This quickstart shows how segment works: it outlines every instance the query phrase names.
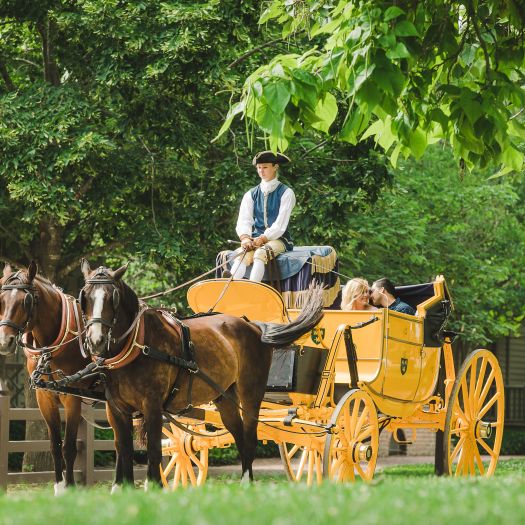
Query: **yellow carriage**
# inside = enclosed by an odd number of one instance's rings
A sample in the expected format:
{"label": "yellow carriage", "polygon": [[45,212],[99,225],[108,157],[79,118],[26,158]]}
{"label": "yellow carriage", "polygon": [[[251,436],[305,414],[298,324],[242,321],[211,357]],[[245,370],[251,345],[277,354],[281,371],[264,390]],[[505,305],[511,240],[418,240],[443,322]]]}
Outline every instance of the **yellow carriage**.
{"label": "yellow carriage", "polygon": [[[320,483],[323,478],[338,481],[371,480],[375,471],[381,431],[392,432],[396,440],[399,429],[411,429],[413,443],[419,429],[430,429],[439,433],[442,446],[437,452],[444,472],[453,475],[492,475],[496,467],[502,442],[504,414],[504,392],[502,375],[496,357],[489,350],[477,350],[468,355],[456,374],[451,346],[453,334],[443,329],[451,304],[444,277],[439,276],[432,283],[403,287],[399,291],[402,299],[416,306],[417,314],[413,316],[385,309],[370,311],[325,310],[324,318],[317,327],[288,350],[275,351],[266,396],[259,415],[258,439],[278,443],[285,471],[291,480]],[[162,470],[163,481],[167,486],[198,485],[205,481],[208,467],[208,449],[229,446],[234,440],[222,425],[219,414],[210,404],[170,421],[164,429],[163,454],[167,457]],[[287,309],[280,294],[269,286],[260,283],[215,279],[198,283],[188,290],[188,304],[197,314],[210,309],[255,320],[284,323],[298,316],[299,310]]]}

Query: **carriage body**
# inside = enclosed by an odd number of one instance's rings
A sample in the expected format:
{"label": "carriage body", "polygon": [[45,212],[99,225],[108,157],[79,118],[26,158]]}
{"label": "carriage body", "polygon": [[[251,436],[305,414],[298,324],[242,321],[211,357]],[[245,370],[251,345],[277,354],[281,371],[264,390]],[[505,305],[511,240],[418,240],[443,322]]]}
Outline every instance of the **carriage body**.
{"label": "carriage body", "polygon": [[[350,375],[347,352],[341,334],[345,327],[358,325],[375,318],[377,320],[351,333],[356,348],[359,385],[371,395],[380,412],[396,418],[411,415],[431,398],[436,388],[442,345],[434,338],[425,338],[425,318],[428,310],[441,303],[447,296],[444,279],[439,277],[433,284],[431,295],[418,306],[418,316],[413,316],[384,309],[369,311],[357,311],[325,310],[323,319],[315,330],[295,343],[300,349],[297,367],[313,373],[318,377],[304,377],[305,373],[295,375],[296,392],[311,396],[309,404],[319,406],[327,403],[330,390],[336,385],[350,386]],[[214,305],[216,311],[263,321],[283,323],[295,319],[301,312],[295,309],[287,310],[278,292],[266,285],[243,280],[230,282],[219,279],[201,282],[195,285],[188,291],[188,302],[195,313],[204,312]],[[314,361],[314,367],[310,364],[301,367],[301,360]],[[305,389],[297,385],[314,385]],[[318,352],[317,358],[311,356]]]}
{"label": "carriage body", "polygon": [[[346,311],[326,309],[320,324],[288,350],[275,351],[266,394],[259,416],[258,439],[275,441],[279,446],[284,467],[289,479],[296,481],[304,479],[310,484],[327,478],[338,481],[371,480],[374,474],[381,431],[391,431],[397,440],[397,429],[413,429],[413,441],[419,428],[440,432],[436,447],[436,471],[458,475],[492,475],[497,465],[503,432],[504,402],[503,379],[496,359],[487,349],[471,352],[456,375],[450,335],[442,330],[452,303],[444,279],[440,275],[432,283],[403,287],[400,291],[401,298],[417,308],[415,316],[384,309],[369,311]],[[242,280],[214,279],[195,284],[188,290],[188,303],[195,313],[215,311],[265,322],[287,323],[299,315],[301,310],[287,309],[281,295],[268,285]],[[211,403],[179,419],[190,434],[173,425],[166,429],[165,453],[172,456],[170,464],[179,468],[171,485],[203,481],[207,467],[207,449],[228,446],[233,440],[223,427],[218,413]]]}

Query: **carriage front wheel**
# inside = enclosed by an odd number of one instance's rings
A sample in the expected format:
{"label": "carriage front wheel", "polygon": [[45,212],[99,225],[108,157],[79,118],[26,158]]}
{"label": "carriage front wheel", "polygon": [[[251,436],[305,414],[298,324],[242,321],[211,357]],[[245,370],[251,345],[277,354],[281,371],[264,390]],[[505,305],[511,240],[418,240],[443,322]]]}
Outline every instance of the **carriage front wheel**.
{"label": "carriage front wheel", "polygon": [[326,439],[323,460],[323,474],[325,478],[337,482],[356,481],[360,479],[369,482],[373,477],[376,465],[379,445],[379,434],[377,412],[375,405],[370,396],[362,390],[354,389],[346,393],[337,404],[331,419],[332,433],[328,434]]}
{"label": "carriage front wheel", "polygon": [[309,446],[302,446],[292,443],[284,442],[278,444],[281,458],[287,476],[290,481],[299,482],[305,479],[308,486],[315,484],[320,484],[322,481],[322,459],[321,452],[316,448]]}
{"label": "carriage front wheel", "polygon": [[208,469],[208,448],[203,448],[200,450],[195,450],[195,441],[192,435],[179,428],[172,423],[169,423],[169,427],[163,426],[163,433],[165,437],[162,441],[162,454],[170,458],[166,464],[161,465],[161,480],[164,487],[169,488],[173,490],[180,486],[201,486],[206,480]]}
{"label": "carriage front wheel", "polygon": [[444,446],[445,474],[458,476],[477,475],[489,477],[494,473],[498,461],[503,434],[504,412],[504,388],[501,370],[497,360],[493,353],[487,350],[475,350],[468,355],[461,367],[455,380],[448,404],[444,432]]}

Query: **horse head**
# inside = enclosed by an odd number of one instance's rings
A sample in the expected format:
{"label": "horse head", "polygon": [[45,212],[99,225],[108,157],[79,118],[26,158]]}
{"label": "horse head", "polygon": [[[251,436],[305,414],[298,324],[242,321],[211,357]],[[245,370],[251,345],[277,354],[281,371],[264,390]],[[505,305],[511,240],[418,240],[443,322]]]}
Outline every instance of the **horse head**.
{"label": "horse head", "polygon": [[34,320],[38,297],[34,279],[37,273],[37,264],[32,260],[27,270],[19,270],[14,272],[9,264],[5,265],[0,283],[0,355],[10,355],[16,351],[18,341],[22,334],[31,330]]}
{"label": "horse head", "polygon": [[130,288],[121,280],[127,269],[128,263],[114,271],[109,268],[101,266],[93,271],[85,258],[81,260],[81,269],[85,279],[85,284],[80,292],[79,300],[86,322],[86,345],[92,356],[102,357],[109,349],[112,342],[120,325],[125,322],[126,312],[131,307],[125,302]]}

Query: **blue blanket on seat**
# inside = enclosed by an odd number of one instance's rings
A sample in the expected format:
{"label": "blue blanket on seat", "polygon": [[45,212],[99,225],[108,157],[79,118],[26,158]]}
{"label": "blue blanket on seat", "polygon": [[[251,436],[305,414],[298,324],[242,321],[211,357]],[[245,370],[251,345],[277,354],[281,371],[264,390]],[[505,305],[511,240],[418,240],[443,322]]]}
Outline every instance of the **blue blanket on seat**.
{"label": "blue blanket on seat", "polygon": [[[338,273],[338,261],[336,251],[331,246],[297,246],[291,251],[280,254],[276,259],[280,273],[280,281],[277,286],[288,308],[301,308],[306,296],[310,284],[314,281],[324,286],[324,299],[325,307],[334,306],[340,290],[340,282]],[[216,277],[221,278],[224,270],[232,268],[234,251],[226,251],[220,253],[217,258],[217,266],[221,264],[216,273]],[[268,271],[266,271],[262,281],[269,281]],[[251,271],[251,265],[247,270],[244,278],[248,278]]]}

